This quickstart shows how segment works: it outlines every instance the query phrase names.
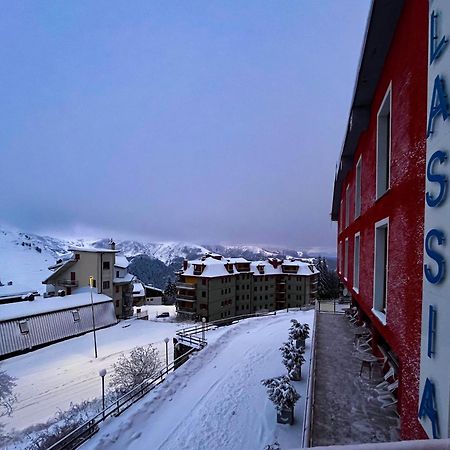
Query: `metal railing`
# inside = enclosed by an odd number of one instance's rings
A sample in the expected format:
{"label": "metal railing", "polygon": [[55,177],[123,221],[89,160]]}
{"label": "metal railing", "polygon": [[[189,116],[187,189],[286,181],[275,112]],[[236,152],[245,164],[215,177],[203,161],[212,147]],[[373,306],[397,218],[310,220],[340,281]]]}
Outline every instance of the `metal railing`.
{"label": "metal railing", "polygon": [[74,280],[58,280],[57,284],[58,286],[69,287],[77,287],[78,285],[78,281]]}
{"label": "metal railing", "polygon": [[81,445],[86,440],[98,431],[98,425],[111,416],[115,417],[119,415],[144,396],[151,391],[157,386],[163,382],[166,377],[170,372],[174,371],[176,366],[182,359],[187,360],[185,359],[198,350],[193,348],[173,361],[166,367],[158,372],[157,375],[149,379],[145,380],[134,388],[117,399],[105,408],[99,412],[93,417],[76,428],[50,447],[48,450],[63,450],[74,449]]}
{"label": "metal railing", "polygon": [[306,448],[310,447],[314,408],[315,377],[316,367],[316,345],[315,347],[317,324],[317,309],[314,312],[315,317],[314,322],[314,328],[311,340],[310,361],[309,372],[306,391],[307,395],[305,401],[305,406],[302,439],[302,448]]}

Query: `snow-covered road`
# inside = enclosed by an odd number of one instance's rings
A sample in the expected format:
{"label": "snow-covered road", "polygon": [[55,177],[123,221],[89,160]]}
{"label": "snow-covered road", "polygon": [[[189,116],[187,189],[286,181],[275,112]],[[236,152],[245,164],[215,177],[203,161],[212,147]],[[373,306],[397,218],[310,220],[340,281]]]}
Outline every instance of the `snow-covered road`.
{"label": "snow-covered road", "polygon": [[125,449],[209,449],[261,450],[265,445],[278,441],[282,448],[300,447],[309,362],[310,342],[308,338],[305,357],[307,361],[302,369],[303,381],[292,383],[303,398],[296,405],[294,426],[276,425],[276,412],[272,403],[267,399],[266,390],[261,384],[262,379],[284,374],[279,348],[287,338],[290,320],[294,318],[313,325],[314,311],[302,312],[298,311],[242,321],[234,325],[206,333],[209,345],[178,370],[144,399],[117,418],[112,418],[105,423],[100,430],[83,448],[100,450]]}
{"label": "snow-covered road", "polygon": [[[8,374],[17,378],[15,392],[19,398],[11,417],[3,417],[2,421],[6,426],[6,430],[21,429],[36,423],[43,423],[53,416],[59,409],[63,410],[68,408],[71,402],[75,403],[101,396],[101,380],[98,374],[100,369],[105,368],[111,373],[111,368],[122,352],[126,353],[137,346],[153,343],[160,353],[162,360],[165,356],[164,337],[172,338],[177,330],[187,324],[160,321],[128,320],[108,328],[97,331],[98,359],[93,358],[93,333],[71,339],[22,355],[2,361],[1,366]],[[173,357],[172,339],[170,339],[169,356]],[[160,310],[164,307],[154,307]]]}

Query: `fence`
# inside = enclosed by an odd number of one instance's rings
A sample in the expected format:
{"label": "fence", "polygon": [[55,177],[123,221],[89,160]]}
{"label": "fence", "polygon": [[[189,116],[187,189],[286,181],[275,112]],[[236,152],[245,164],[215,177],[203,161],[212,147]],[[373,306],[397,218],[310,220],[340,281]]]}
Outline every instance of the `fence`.
{"label": "fence", "polygon": [[345,312],[342,310],[348,306],[348,302],[344,302],[342,299],[338,299],[322,300],[317,299],[317,309],[319,313],[325,313],[342,314]]}
{"label": "fence", "polygon": [[302,448],[310,447],[314,407],[315,376],[316,368],[316,360],[315,356],[316,350],[315,342],[316,340],[317,318],[318,311],[315,309],[314,329],[312,334],[311,343],[309,374],[308,379],[306,393],[307,391],[303,424],[302,441]]}

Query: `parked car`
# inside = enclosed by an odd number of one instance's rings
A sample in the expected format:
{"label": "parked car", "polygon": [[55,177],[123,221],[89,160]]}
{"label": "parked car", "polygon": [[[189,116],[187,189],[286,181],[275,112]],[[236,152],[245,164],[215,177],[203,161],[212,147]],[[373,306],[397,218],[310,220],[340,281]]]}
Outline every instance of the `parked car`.
{"label": "parked car", "polygon": [[158,318],[166,318],[170,316],[169,313],[170,312],[164,312],[159,314],[155,317]]}

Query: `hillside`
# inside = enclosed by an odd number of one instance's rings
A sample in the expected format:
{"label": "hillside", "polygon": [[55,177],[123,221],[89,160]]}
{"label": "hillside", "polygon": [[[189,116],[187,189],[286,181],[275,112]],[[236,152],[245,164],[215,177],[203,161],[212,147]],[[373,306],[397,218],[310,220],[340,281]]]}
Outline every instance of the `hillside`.
{"label": "hillside", "polygon": [[[78,239],[68,240],[28,233],[4,230],[0,230],[0,282],[6,286],[0,286],[0,295],[15,292],[37,290],[41,292],[45,290],[42,282],[49,274],[48,266],[52,265],[71,246],[94,246],[99,248],[108,246],[109,238],[103,238],[98,240]],[[141,242],[133,240],[118,240],[115,247],[131,261],[129,270],[144,282],[163,289],[166,285],[168,279],[175,280],[175,272],[181,267],[183,259],[195,259],[209,251],[220,253],[227,257],[237,257],[241,256],[251,260],[265,259],[269,257],[302,256],[302,252],[290,249],[274,248],[266,248],[250,245],[201,245],[183,242]],[[12,280],[12,286],[7,285]]]}

